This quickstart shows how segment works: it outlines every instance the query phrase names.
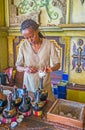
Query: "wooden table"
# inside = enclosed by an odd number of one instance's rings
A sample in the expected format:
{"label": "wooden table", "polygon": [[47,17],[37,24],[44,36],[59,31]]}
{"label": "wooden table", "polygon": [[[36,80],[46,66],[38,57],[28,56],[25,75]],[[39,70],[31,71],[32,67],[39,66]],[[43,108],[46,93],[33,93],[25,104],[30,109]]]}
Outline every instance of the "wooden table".
{"label": "wooden table", "polygon": [[[0,130],[81,130],[83,129],[79,129],[74,127],[67,126],[63,124],[62,126],[61,123],[56,123],[47,121],[46,114],[51,106],[52,106],[53,102],[49,101],[48,101],[46,105],[44,107],[42,111],[43,111],[43,113],[41,117],[37,117],[32,114],[28,117],[24,117],[23,121],[20,123],[18,123],[18,124],[15,128],[11,129],[10,126],[10,124],[1,124],[0,126]],[[6,87],[3,89],[5,89],[9,88],[10,90],[10,87]]]}
{"label": "wooden table", "polygon": [[[24,117],[23,121],[21,123],[17,123],[19,124],[13,129],[16,130],[32,130],[30,129],[35,130],[39,130],[37,129],[42,130],[54,130],[54,126],[50,123],[46,122],[46,113],[48,110],[50,106],[51,108],[52,102],[49,101],[43,109],[43,113],[41,117],[37,117],[33,115],[33,113],[29,116],[28,117]],[[0,126],[0,130],[11,130],[10,124],[3,124],[1,125]]]}
{"label": "wooden table", "polygon": [[33,114],[28,117],[25,117],[21,123],[18,123],[18,124],[15,128],[11,129],[10,126],[10,124],[4,124],[0,125],[0,130],[81,130],[83,129],[79,129],[74,127],[67,126],[63,124],[62,126],[61,123],[56,123],[47,121],[46,116],[46,114],[49,109],[52,105],[53,103],[49,101],[48,102],[44,108],[43,109],[43,113],[41,117],[37,117],[33,115]]}

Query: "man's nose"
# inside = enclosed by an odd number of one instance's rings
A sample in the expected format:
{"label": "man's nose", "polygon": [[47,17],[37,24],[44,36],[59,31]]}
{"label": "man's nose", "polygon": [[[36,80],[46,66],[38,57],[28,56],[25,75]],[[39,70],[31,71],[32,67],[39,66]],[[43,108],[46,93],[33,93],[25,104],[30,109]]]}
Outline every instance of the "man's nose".
{"label": "man's nose", "polygon": [[30,38],[30,41],[33,42],[33,38]]}

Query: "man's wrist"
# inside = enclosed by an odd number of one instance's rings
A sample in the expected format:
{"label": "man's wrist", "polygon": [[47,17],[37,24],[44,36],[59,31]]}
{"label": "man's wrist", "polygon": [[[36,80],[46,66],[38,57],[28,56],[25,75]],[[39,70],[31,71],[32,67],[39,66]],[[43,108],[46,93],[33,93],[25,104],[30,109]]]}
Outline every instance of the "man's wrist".
{"label": "man's wrist", "polygon": [[52,72],[53,71],[51,66],[50,68],[50,72]]}

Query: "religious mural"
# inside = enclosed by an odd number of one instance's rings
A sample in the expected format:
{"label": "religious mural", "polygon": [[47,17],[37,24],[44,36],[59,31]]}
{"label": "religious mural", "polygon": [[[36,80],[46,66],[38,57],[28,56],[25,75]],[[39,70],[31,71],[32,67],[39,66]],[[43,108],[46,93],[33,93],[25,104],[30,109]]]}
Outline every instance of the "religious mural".
{"label": "religious mural", "polygon": [[66,0],[35,0],[37,1],[33,0],[9,0],[10,6],[10,25],[12,26],[16,25],[20,25],[20,22],[27,18],[29,18],[33,19],[41,24],[41,26],[45,26],[49,25],[53,26],[57,25],[61,23],[65,23],[66,21]]}
{"label": "religious mural", "polygon": [[69,73],[71,81],[71,82],[81,84],[85,84],[85,38],[83,37],[73,37],[71,38],[70,49],[70,69]]}
{"label": "religious mural", "polygon": [[[73,56],[72,65],[72,69],[75,69],[76,67],[76,72],[81,73],[83,69],[85,72],[85,45],[83,40],[81,39],[79,39],[76,46],[76,43],[73,44],[73,53],[72,58]],[[78,46],[78,47],[77,48],[77,46]]]}

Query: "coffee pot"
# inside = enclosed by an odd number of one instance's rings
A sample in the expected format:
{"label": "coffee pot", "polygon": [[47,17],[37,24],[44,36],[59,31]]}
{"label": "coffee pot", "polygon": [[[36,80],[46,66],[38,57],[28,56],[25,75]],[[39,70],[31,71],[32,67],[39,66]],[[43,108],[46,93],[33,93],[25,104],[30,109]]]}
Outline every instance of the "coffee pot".
{"label": "coffee pot", "polygon": [[3,111],[3,117],[6,118],[12,118],[16,116],[17,114],[16,107],[15,109],[14,104],[12,100],[12,96],[11,92],[8,96],[7,94],[7,105],[5,109]]}
{"label": "coffee pot", "polygon": [[23,92],[22,99],[22,101],[19,107],[18,108],[19,113],[25,113],[29,111],[30,111],[31,107],[30,101],[28,104],[26,96]]}
{"label": "coffee pot", "polygon": [[31,106],[31,99],[28,94],[28,91],[25,85],[23,87],[23,93],[25,96],[26,100],[29,105],[29,102]]}
{"label": "coffee pot", "polygon": [[7,85],[9,82],[9,78],[7,74],[1,73],[0,74],[0,83],[3,85]]}
{"label": "coffee pot", "polygon": [[35,98],[33,103],[32,101],[32,104],[33,110],[38,111],[40,111],[44,106],[46,102],[48,95],[48,93],[45,89],[44,91],[43,84],[43,79],[45,75],[46,74],[42,71],[40,71],[39,74],[39,85],[38,90],[36,90],[35,94],[34,92],[34,96]]}
{"label": "coffee pot", "polygon": [[37,94],[37,91],[39,91],[39,95],[40,101],[46,101],[48,96],[48,92],[44,89],[43,84],[43,79],[46,74],[44,73],[46,72],[40,71],[39,72],[39,85],[38,90],[36,90],[35,94],[35,98]]}
{"label": "coffee pot", "polygon": [[0,84],[0,113],[2,113],[2,110],[6,107],[7,103],[7,97],[3,92],[3,88]]}
{"label": "coffee pot", "polygon": [[19,106],[22,100],[20,96],[19,98],[19,92],[18,94],[17,87],[15,85],[13,89],[12,99],[14,103],[15,106]]}

